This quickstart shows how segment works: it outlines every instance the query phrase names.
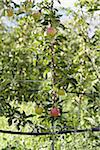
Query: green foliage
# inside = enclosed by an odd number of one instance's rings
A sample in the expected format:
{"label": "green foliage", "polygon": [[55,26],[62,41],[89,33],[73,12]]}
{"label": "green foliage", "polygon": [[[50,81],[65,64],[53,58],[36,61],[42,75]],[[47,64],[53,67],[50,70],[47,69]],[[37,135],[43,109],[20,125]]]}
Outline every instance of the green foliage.
{"label": "green foliage", "polygon": [[[46,0],[36,4],[35,2],[31,3],[27,0],[19,5],[14,4],[13,11],[14,15],[8,18],[11,22],[15,19],[17,23],[17,27],[10,28],[4,25],[1,18],[0,35],[0,115],[5,121],[0,127],[16,129],[24,131],[37,132],[56,131],[56,132],[67,129],[69,130],[79,128],[90,128],[100,125],[99,113],[100,99],[100,80],[99,72],[100,74],[99,46],[100,42],[99,41],[100,31],[97,26],[93,37],[89,38],[88,31],[90,24],[86,22],[88,18],[92,19],[96,6],[93,0],[89,1],[79,1],[76,6],[76,11],[70,10],[66,10],[70,18],[65,24],[61,24],[61,15],[59,15],[58,10],[54,6],[54,1],[49,2]],[[19,150],[25,149],[29,150],[34,149],[50,149],[52,138],[55,138],[55,147],[57,150],[64,149],[78,149],[82,150],[86,147],[91,150],[95,149],[99,150],[98,133],[94,134],[90,132],[90,133],[74,135],[48,136],[31,138],[10,136],[10,140],[6,135],[7,140],[3,139],[4,135],[0,135],[1,141],[6,141],[2,146],[2,150],[13,149]],[[50,111],[53,106],[55,106],[59,108],[61,112],[61,116],[53,119],[50,115]],[[3,7],[1,16],[7,16],[7,9],[3,6],[10,7],[11,1],[2,2]],[[50,26],[54,27],[57,31],[56,35],[53,37],[47,35],[47,28]],[[43,113],[40,115],[35,114],[34,107],[35,109],[35,104],[39,105],[43,107]],[[56,93],[56,89],[64,89],[66,95],[62,96]],[[42,15],[37,19],[33,17],[34,12],[38,12]],[[52,120],[54,123],[54,129],[52,129]],[[94,9],[91,12],[90,9]],[[6,123],[8,120],[8,126]],[[85,8],[85,13],[83,10]]]}

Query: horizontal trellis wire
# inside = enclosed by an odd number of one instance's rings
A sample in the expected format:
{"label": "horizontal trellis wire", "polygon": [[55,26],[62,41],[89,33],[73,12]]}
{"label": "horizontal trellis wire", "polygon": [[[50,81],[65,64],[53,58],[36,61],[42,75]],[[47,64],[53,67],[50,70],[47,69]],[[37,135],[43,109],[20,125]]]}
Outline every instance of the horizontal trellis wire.
{"label": "horizontal trellis wire", "polygon": [[87,129],[83,129],[71,130],[65,130],[67,131],[63,130],[65,131],[53,132],[20,132],[16,131],[4,130],[0,130],[0,133],[11,134],[24,135],[32,135],[36,136],[47,135],[51,135],[62,134],[75,133],[90,132],[88,131],[95,132],[100,132],[100,127],[96,127],[96,128]]}

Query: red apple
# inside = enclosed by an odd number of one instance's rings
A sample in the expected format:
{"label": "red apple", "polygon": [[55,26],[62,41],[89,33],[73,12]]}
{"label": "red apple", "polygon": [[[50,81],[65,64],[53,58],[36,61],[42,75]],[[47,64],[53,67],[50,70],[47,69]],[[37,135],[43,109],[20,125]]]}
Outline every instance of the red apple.
{"label": "red apple", "polygon": [[52,117],[56,117],[60,116],[60,109],[55,107],[53,107],[50,112],[50,114]]}
{"label": "red apple", "polygon": [[57,32],[55,28],[51,27],[48,27],[47,30],[47,35],[52,37],[55,36],[56,32]]}

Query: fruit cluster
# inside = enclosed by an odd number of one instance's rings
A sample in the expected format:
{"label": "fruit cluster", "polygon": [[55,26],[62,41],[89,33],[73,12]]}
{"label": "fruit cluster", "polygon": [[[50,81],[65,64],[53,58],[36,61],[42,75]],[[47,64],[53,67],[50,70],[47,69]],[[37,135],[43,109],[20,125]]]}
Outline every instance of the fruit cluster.
{"label": "fruit cluster", "polygon": [[[46,31],[46,35],[51,38],[54,38],[57,33],[57,32],[56,28],[51,25],[49,25],[49,27],[47,27]],[[62,114],[61,113],[59,108],[54,105],[56,104],[53,104],[52,109],[51,107],[50,113],[49,113],[51,117],[58,117]],[[34,21],[39,21],[41,17],[42,13],[38,11],[36,12],[34,12],[33,15]],[[56,95],[60,96],[64,96],[65,95],[65,91],[62,89],[55,89],[57,90],[53,89],[53,93],[54,91]],[[41,115],[43,111],[43,108],[41,107],[42,106],[36,105],[35,109],[35,113],[39,115]],[[53,70],[56,68],[51,69]],[[51,53],[52,57],[54,56],[52,55]],[[51,62],[54,63],[54,62],[55,61]],[[54,64],[51,65],[54,66]],[[53,59],[55,58],[51,58]],[[52,54],[52,51],[51,52]]]}
{"label": "fruit cluster", "polygon": [[[56,28],[51,25],[48,27],[47,27],[46,31],[46,35],[51,38],[52,38],[56,35],[57,31]],[[51,109],[49,114],[50,114],[51,117],[59,117],[61,115],[60,110],[60,109],[53,105]],[[36,20],[36,22],[40,20],[42,13],[38,11],[36,12],[34,12],[32,16],[33,16],[34,20],[35,22]],[[39,115],[41,115],[43,113],[43,109],[42,106],[38,105],[36,105],[35,109],[35,113]],[[63,89],[60,89],[55,92],[60,96],[63,96],[65,93]]]}
{"label": "fruit cluster", "polygon": [[[47,28],[46,31],[47,36],[52,38],[53,37],[56,35],[57,31],[54,27],[51,26]],[[40,20],[42,13],[39,11],[37,11],[32,14],[32,15],[34,19],[36,22]]]}
{"label": "fruit cluster", "polygon": [[[53,106],[50,111],[50,113],[49,113],[51,117],[59,117],[61,114],[60,109],[58,107],[54,106]],[[36,105],[35,108],[35,113],[39,115],[41,115],[42,114],[44,110],[42,106],[38,105]],[[62,89],[58,89],[57,91],[57,95],[60,96],[64,96],[65,95],[65,91]]]}

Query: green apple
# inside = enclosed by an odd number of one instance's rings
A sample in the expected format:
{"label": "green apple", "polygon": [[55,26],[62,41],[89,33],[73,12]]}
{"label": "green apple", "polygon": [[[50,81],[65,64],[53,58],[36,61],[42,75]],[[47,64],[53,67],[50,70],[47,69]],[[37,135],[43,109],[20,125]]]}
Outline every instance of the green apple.
{"label": "green apple", "polygon": [[57,93],[59,96],[64,96],[65,94],[65,93],[64,89],[59,89],[58,88]]}
{"label": "green apple", "polygon": [[43,108],[37,105],[35,107],[35,113],[39,115],[41,115],[43,112]]}
{"label": "green apple", "polygon": [[11,8],[7,10],[7,15],[8,17],[12,17],[13,15],[13,8],[12,10]]}
{"label": "green apple", "polygon": [[41,15],[42,14],[38,11],[39,12],[34,12],[32,15],[35,21],[38,21],[40,19]]}

